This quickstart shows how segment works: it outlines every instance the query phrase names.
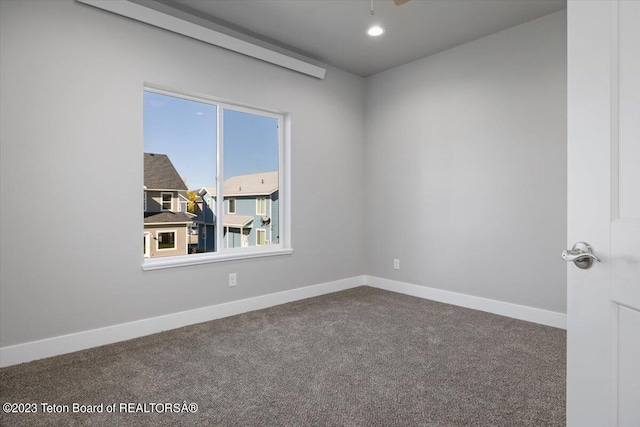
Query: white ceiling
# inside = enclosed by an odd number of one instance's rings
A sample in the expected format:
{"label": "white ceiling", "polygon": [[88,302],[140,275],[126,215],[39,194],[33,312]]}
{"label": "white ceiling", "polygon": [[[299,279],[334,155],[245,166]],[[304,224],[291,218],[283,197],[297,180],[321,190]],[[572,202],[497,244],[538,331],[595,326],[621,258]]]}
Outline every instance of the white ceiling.
{"label": "white ceiling", "polygon": [[[566,0],[413,0],[401,6],[395,6],[392,0],[374,0],[375,16],[370,14],[370,0],[159,0],[165,5],[207,20],[218,26],[228,27],[232,30],[326,63],[362,76],[368,76],[566,8]],[[380,38],[370,38],[364,31],[373,23],[380,23],[387,31]]]}

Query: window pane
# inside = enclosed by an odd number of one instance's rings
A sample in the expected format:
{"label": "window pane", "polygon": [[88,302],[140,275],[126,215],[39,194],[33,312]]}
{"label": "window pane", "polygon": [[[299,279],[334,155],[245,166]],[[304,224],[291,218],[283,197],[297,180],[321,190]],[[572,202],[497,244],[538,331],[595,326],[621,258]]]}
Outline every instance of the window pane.
{"label": "window pane", "polygon": [[[282,116],[239,107],[221,106],[207,100],[196,99],[188,96],[160,93],[153,88],[144,91],[144,209],[145,249],[145,257],[167,257],[204,252],[214,252],[218,249],[268,245],[280,243],[279,160],[281,156],[280,128]],[[218,134],[218,116],[224,121],[224,134]],[[216,168],[220,164],[224,165],[224,174],[218,175]],[[218,153],[224,153],[224,158],[217,158]]]}
{"label": "window pane", "polygon": [[170,193],[162,193],[161,197],[162,201],[162,210],[172,210],[172,203],[173,195]]}
{"label": "window pane", "polygon": [[[226,109],[224,109],[224,185],[224,198],[230,202],[234,199],[232,211],[230,203],[228,212],[236,214],[224,217],[225,247],[242,247],[279,243],[279,138],[278,119],[271,117]],[[258,228],[262,229],[258,234]]]}
{"label": "window pane", "polygon": [[264,198],[258,198],[256,201],[256,215],[266,215],[266,199]]}
{"label": "window pane", "polygon": [[[144,216],[145,231],[151,231],[160,224],[169,223],[178,228],[177,232],[188,236],[186,242],[181,239],[177,241],[172,233],[159,233],[158,238],[158,248],[166,249],[175,247],[177,253],[183,254],[215,251],[215,193],[217,169],[217,107],[210,104],[157,93],[150,91],[144,91],[144,189],[147,195]],[[207,229],[204,233],[187,233],[193,227]],[[160,243],[160,234],[164,240]]]}
{"label": "window pane", "polygon": [[266,230],[262,229],[258,229],[257,232],[257,244],[260,245],[265,245],[266,243]]}
{"label": "window pane", "polygon": [[157,237],[158,239],[158,249],[176,249],[175,238],[175,232],[159,232]]}

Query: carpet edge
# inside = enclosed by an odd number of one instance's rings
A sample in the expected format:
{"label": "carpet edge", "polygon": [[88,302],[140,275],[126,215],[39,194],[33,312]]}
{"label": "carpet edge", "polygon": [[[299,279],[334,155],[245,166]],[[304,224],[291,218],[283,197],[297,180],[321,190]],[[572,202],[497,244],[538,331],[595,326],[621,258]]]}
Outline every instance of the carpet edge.
{"label": "carpet edge", "polygon": [[179,312],[83,331],[68,334],[4,347],[0,348],[0,368],[40,359],[69,353],[149,335],[164,331],[262,309],[295,301],[349,289],[364,285],[367,278],[363,275],[293,289]]}

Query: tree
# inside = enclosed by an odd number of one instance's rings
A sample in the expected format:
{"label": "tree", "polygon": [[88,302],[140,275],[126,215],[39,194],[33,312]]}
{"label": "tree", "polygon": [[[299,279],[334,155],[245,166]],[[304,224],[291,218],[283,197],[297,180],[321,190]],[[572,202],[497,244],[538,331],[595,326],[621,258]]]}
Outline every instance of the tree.
{"label": "tree", "polygon": [[188,212],[194,214],[195,214],[196,208],[196,201],[198,197],[198,195],[197,191],[187,191],[187,196],[189,200],[188,205]]}

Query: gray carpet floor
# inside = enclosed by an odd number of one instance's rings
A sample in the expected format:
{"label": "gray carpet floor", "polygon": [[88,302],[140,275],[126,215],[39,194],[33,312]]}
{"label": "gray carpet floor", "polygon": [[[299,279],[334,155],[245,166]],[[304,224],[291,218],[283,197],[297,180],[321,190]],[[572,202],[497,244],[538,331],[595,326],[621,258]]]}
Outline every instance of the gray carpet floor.
{"label": "gray carpet floor", "polygon": [[[566,333],[562,330],[367,287],[361,287],[79,352],[0,369],[0,402],[38,403],[38,414],[0,414],[1,426],[109,425],[266,426],[557,426],[565,425],[565,369]],[[84,405],[117,404],[116,412],[43,414],[41,402],[72,406],[73,402]],[[150,411],[155,403],[186,403],[197,403],[196,412],[170,413],[121,412],[121,403],[148,404],[130,409]]]}

